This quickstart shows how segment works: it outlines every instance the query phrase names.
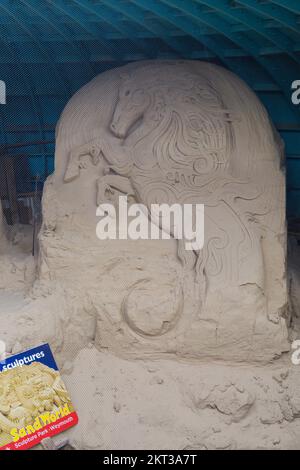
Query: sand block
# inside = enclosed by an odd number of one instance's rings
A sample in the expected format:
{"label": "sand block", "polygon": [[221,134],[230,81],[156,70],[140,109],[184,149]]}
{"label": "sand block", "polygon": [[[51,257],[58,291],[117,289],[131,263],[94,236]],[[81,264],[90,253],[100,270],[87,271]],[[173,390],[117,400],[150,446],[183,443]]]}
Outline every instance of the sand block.
{"label": "sand block", "polygon": [[[127,65],[101,74],[83,88],[70,100],[61,116],[56,135],[55,172],[47,181],[43,199],[43,224],[40,235],[39,281],[56,283],[68,296],[66,319],[74,337],[92,336],[97,347],[131,358],[144,357],[209,358],[239,361],[268,361],[289,349],[285,318],[287,307],[286,273],[285,178],[283,167],[283,146],[264,108],[254,93],[234,74],[215,65],[197,61],[147,61]],[[205,243],[202,250],[187,251],[180,240],[99,240],[96,235],[97,218],[96,211],[98,204],[109,202],[117,208],[120,195],[127,195],[130,204],[139,203],[150,209],[152,203],[205,204]]]}

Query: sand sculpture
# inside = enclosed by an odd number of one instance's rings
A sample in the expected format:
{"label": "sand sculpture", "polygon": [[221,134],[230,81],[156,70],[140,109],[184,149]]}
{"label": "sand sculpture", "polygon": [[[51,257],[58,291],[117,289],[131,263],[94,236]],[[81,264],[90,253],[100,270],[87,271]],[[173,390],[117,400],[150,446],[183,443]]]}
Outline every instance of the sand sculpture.
{"label": "sand sculpture", "polygon": [[[289,349],[285,317],[287,301],[285,274],[285,185],[282,146],[265,110],[252,91],[232,73],[212,64],[184,61],[149,62],[131,64],[103,73],[80,90],[68,103],[57,127],[54,175],[47,181],[43,201],[43,225],[40,235],[39,281],[58,286],[71,296],[73,306],[67,315],[68,331],[63,339],[67,342],[86,344],[87,338],[92,338],[99,349],[104,348],[126,357],[161,356],[266,361]],[[203,250],[186,251],[182,240],[98,240],[95,232],[97,221],[96,206],[107,200],[117,206],[119,195],[127,195],[130,202],[143,203],[148,209],[152,203],[205,204],[205,244]]]}
{"label": "sand sculpture", "polygon": [[[292,364],[289,340],[299,339],[297,288],[298,273],[296,241],[291,254],[292,264],[291,301],[295,314],[291,323],[287,317],[287,298],[285,264],[285,190],[283,148],[263,106],[244,83],[228,71],[214,65],[195,61],[150,61],[132,64],[103,73],[80,90],[68,103],[57,126],[55,162],[55,172],[46,182],[43,198],[43,222],[39,235],[36,276],[30,253],[16,256],[13,243],[6,256],[1,255],[0,310],[6,318],[1,323],[1,337],[6,343],[8,352],[17,352],[46,342],[50,343],[79,416],[79,425],[65,432],[71,446],[80,449],[299,449],[299,366]],[[183,240],[98,240],[96,208],[104,201],[118,207],[120,195],[127,195],[129,206],[137,202],[149,207],[154,202],[183,203],[187,201],[205,204],[205,245],[203,250],[187,251]],[[14,418],[22,426],[23,410],[3,407],[2,424]],[[50,404],[43,401],[38,405],[50,408]]]}

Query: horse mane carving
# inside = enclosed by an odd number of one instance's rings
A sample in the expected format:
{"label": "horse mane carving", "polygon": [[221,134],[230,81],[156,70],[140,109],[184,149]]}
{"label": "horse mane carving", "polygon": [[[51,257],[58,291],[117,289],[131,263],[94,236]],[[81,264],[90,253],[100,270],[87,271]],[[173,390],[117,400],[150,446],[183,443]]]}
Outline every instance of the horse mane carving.
{"label": "horse mane carving", "polygon": [[[247,86],[231,73],[210,64],[186,62],[161,62],[127,66],[125,72],[116,72],[116,89],[111,110],[106,116],[101,114],[102,124],[93,131],[93,138],[82,144],[71,149],[64,180],[68,182],[79,176],[81,158],[90,154],[95,165],[102,157],[108,164],[112,173],[99,177],[97,203],[103,200],[107,188],[111,187],[122,193],[132,194],[138,202],[145,204],[148,208],[155,203],[205,204],[205,244],[204,249],[187,256],[179,242],[178,255],[184,266],[195,271],[196,283],[200,284],[202,306],[209,289],[213,289],[220,284],[233,286],[237,289],[248,282],[258,287],[262,293],[266,289],[262,240],[272,237],[281,224],[283,215],[274,217],[278,199],[282,199],[284,193],[274,185],[269,185],[265,176],[266,172],[273,181],[281,181],[280,159],[281,153],[276,136],[263,107]],[[252,268],[248,276],[250,260]]]}

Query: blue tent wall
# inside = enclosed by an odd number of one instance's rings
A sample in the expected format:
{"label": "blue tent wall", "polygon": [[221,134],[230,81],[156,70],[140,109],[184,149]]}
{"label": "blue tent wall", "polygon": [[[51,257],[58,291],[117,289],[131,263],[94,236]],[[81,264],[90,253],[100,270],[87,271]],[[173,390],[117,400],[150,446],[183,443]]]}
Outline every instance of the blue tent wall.
{"label": "blue tent wall", "polygon": [[[70,97],[83,85],[100,72],[136,60],[162,58],[181,58],[207,60],[227,67],[244,79],[259,96],[267,108],[286,145],[288,194],[288,217],[300,217],[300,105],[296,106],[291,101],[291,85],[294,80],[300,80],[300,0],[89,0],[0,0],[0,79],[7,84],[7,104],[0,106],[0,144],[5,145],[23,142],[40,141],[54,141],[54,128],[61,112]],[[30,155],[29,170],[32,177],[39,174],[43,180],[53,169],[54,144],[42,144],[16,149],[9,153]],[[22,172],[18,172],[18,187],[21,192],[24,185]]]}

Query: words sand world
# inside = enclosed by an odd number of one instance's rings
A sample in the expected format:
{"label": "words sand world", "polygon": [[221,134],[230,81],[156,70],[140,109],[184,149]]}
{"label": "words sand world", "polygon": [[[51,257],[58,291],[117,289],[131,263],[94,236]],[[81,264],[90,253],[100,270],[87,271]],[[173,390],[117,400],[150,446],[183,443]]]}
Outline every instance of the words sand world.
{"label": "words sand world", "polygon": [[99,240],[161,240],[166,240],[172,238],[184,241],[184,246],[186,250],[201,250],[204,245],[204,205],[202,204],[151,204],[150,210],[143,204],[128,204],[127,196],[119,196],[117,211],[114,204],[108,202],[101,204],[97,207],[96,214],[100,219],[96,227],[96,234]]}

